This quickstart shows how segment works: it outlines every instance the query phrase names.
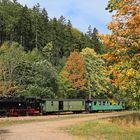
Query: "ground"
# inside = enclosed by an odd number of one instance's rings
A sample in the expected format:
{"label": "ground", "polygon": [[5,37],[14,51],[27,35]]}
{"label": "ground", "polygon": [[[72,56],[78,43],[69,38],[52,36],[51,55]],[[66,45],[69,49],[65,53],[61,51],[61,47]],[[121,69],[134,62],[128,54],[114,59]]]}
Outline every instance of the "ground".
{"label": "ground", "polygon": [[[77,124],[86,121],[92,120],[96,120],[102,118],[114,116],[117,116],[124,113],[95,113],[91,115],[87,114],[75,115],[72,115],[67,117],[67,115],[62,116],[64,115],[58,116],[60,115],[53,116],[47,116],[46,118],[48,117],[48,121],[47,118],[46,121],[25,123],[21,124],[17,124],[10,126],[1,127],[0,130],[0,140],[63,140],[61,139],[68,140],[81,140],[81,138],[75,137],[72,136],[66,133],[62,130],[60,128],[75,124]],[[8,121],[10,119],[16,120],[14,119],[23,119],[25,118],[8,118]],[[31,119],[31,117],[26,117],[25,119]],[[4,120],[7,119],[7,118],[2,118],[0,118]],[[50,120],[52,119],[53,121]]]}

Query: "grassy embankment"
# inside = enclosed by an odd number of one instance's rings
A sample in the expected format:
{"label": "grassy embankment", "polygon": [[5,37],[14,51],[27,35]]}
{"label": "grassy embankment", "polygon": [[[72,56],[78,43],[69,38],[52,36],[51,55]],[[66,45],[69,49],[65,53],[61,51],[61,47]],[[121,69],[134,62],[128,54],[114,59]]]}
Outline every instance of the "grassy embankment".
{"label": "grassy embankment", "polygon": [[91,121],[77,125],[71,126],[66,128],[66,131],[71,134],[77,136],[78,136],[85,139],[105,140],[140,140],[140,113],[132,113],[134,114],[124,116],[111,118],[94,121]]}

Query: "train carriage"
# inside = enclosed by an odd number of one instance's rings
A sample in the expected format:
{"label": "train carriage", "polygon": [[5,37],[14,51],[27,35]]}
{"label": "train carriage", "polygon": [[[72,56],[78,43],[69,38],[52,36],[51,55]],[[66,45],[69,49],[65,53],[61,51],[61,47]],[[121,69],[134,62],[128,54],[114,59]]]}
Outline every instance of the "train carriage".
{"label": "train carriage", "polygon": [[58,112],[81,112],[85,111],[85,100],[83,99],[61,99],[57,100],[56,98],[56,100],[50,99],[44,99],[43,106],[42,104],[43,108],[43,112],[44,114]]}
{"label": "train carriage", "polygon": [[88,107],[90,112],[103,111],[120,111],[125,109],[125,106],[124,101],[120,101],[122,100],[114,102],[113,102],[109,100],[105,99],[92,99],[94,100],[89,100],[87,101]]}

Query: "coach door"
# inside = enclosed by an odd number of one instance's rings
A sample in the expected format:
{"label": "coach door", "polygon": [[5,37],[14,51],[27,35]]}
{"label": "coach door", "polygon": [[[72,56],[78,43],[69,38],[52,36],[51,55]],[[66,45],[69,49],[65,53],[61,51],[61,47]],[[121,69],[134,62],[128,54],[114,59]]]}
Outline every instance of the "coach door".
{"label": "coach door", "polygon": [[63,110],[63,101],[59,101],[59,110]]}

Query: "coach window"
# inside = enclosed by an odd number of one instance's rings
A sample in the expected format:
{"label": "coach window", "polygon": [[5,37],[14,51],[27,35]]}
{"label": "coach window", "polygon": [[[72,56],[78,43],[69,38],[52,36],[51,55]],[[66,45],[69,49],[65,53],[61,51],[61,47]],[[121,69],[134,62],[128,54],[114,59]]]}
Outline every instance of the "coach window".
{"label": "coach window", "polygon": [[51,106],[53,106],[53,101],[51,101]]}
{"label": "coach window", "polygon": [[95,106],[97,102],[95,100],[94,104]]}
{"label": "coach window", "polygon": [[101,101],[99,101],[99,105],[101,105]]}
{"label": "coach window", "polygon": [[103,105],[105,105],[105,103],[107,102],[103,101]]}

